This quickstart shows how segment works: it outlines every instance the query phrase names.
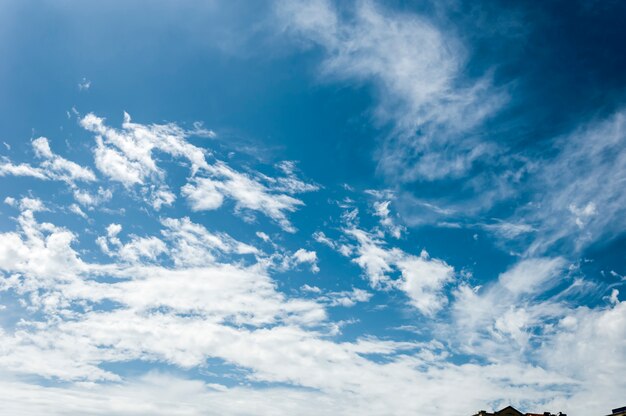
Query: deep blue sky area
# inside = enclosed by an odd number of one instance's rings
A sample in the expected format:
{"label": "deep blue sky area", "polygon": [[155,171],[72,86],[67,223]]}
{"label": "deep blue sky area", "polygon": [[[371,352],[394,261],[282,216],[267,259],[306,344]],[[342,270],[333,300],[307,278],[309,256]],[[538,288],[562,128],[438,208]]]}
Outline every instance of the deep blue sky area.
{"label": "deep blue sky area", "polygon": [[626,2],[616,0],[510,1],[297,0],[238,1],[7,1],[0,6],[0,413],[86,415],[251,415],[400,415],[465,414],[512,405],[524,412],[599,415],[624,404],[626,360],[626,53]]}

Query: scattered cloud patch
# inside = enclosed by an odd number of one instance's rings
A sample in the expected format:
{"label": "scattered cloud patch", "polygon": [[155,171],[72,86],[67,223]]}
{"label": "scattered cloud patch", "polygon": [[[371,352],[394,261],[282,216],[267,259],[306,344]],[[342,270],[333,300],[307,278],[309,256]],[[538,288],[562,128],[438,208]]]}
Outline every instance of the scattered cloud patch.
{"label": "scattered cloud patch", "polygon": [[91,85],[91,81],[84,77],[79,81],[78,86],[79,91],[85,91],[90,89]]}
{"label": "scattered cloud patch", "polygon": [[293,255],[293,259],[296,264],[309,264],[312,272],[317,274],[320,270],[317,263],[318,260],[316,251],[310,251],[300,248]]}
{"label": "scattered cloud patch", "polygon": [[318,0],[311,2],[278,2],[277,13],[286,31],[322,48],[326,54],[321,69],[323,76],[342,81],[374,84],[378,92],[378,105],[376,112],[378,119],[395,123],[395,132],[382,143],[379,158],[380,169],[386,174],[401,181],[430,180],[465,173],[477,159],[494,151],[494,145],[474,138],[470,131],[501,108],[507,95],[494,89],[489,74],[473,80],[462,77],[469,53],[461,41],[434,21],[423,15],[393,12],[372,1],[358,2],[347,10],[340,9],[331,1]]}
{"label": "scattered cloud patch", "polygon": [[[287,232],[295,232],[295,228],[289,220],[287,215],[304,205],[303,201],[288,194],[316,190],[316,187],[308,187],[301,181],[288,177],[283,181],[266,177],[258,178],[236,171],[222,162],[218,162],[205,170],[209,177],[199,177],[192,180],[181,189],[182,194],[186,197],[193,211],[213,210],[219,208],[226,197],[234,199],[236,210],[244,210],[262,213],[276,222]],[[264,178],[268,184],[262,183]]]}

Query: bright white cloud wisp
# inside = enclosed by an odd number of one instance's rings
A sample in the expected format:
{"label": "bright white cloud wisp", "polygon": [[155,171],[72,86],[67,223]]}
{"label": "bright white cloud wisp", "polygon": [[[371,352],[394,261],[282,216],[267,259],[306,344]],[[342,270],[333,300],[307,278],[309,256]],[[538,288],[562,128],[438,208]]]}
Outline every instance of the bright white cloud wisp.
{"label": "bright white cloud wisp", "polygon": [[[504,145],[475,131],[505,106],[508,94],[495,87],[490,74],[467,78],[472,50],[441,18],[393,10],[377,1],[312,1],[274,1],[270,21],[298,49],[314,48],[317,74],[324,81],[374,86],[374,124],[384,128],[374,153],[382,183],[365,187],[310,181],[295,160],[243,163],[218,145],[221,136],[196,121],[191,129],[176,123],[139,123],[125,113],[119,127],[93,112],[77,118],[81,147],[43,136],[28,140],[23,158],[7,143],[8,157],[0,156],[0,179],[12,184],[1,189],[0,230],[0,414],[115,415],[400,415],[469,414],[481,408],[505,405],[568,411],[571,416],[594,414],[620,404],[626,387],[626,306],[621,269],[598,270],[602,280],[585,275],[584,248],[622,234],[625,226],[626,135],[624,110],[583,125],[549,141],[550,151],[535,160],[522,154],[519,171],[504,165],[503,174],[529,196],[504,218],[469,218],[493,202],[470,208],[401,193],[407,184],[458,180],[488,158],[509,163]],[[524,241],[511,252],[479,251],[481,233],[496,238],[488,248],[501,250],[503,241]],[[77,86],[83,97],[94,96],[90,81],[84,77]],[[442,229],[467,231],[467,239],[436,235]],[[401,215],[400,203],[417,207],[416,219]],[[493,189],[472,183],[491,197]]]}

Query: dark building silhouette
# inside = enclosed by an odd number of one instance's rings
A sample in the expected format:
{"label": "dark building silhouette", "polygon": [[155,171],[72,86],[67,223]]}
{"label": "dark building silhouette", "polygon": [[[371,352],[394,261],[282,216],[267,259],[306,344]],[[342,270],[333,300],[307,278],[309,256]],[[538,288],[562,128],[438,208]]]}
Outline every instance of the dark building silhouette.
{"label": "dark building silhouette", "polygon": [[[508,406],[500,410],[492,413],[484,410],[481,410],[473,416],[568,416],[560,412],[556,415],[549,412],[539,413],[523,413],[519,411],[511,406]],[[612,413],[605,416],[626,416],[626,406],[612,409]]]}
{"label": "dark building silhouette", "polygon": [[[492,413],[482,410],[472,416],[568,416],[560,412],[556,415],[549,412],[539,413],[523,413],[519,411],[511,406],[508,406],[500,410]],[[616,415],[609,415],[612,416],[622,416],[622,414],[618,414]]]}
{"label": "dark building silhouette", "polygon": [[615,409],[612,409],[612,413],[609,415],[606,416],[626,416],[626,406],[618,408]]}

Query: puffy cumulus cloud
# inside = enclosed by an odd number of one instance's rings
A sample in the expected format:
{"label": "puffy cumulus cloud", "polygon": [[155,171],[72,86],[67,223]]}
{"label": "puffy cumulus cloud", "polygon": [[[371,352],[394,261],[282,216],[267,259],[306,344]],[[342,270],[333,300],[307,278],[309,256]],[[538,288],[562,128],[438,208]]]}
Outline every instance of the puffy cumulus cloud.
{"label": "puffy cumulus cloud", "polygon": [[165,228],[162,231],[163,236],[170,242],[170,253],[174,263],[180,266],[199,266],[215,262],[215,259],[225,254],[230,255],[254,255],[261,254],[259,250],[255,247],[236,240],[225,233],[213,233],[208,231],[204,226],[191,222],[187,216],[180,219],[166,218],[161,221]]}
{"label": "puffy cumulus cloud", "polygon": [[190,179],[181,189],[181,193],[187,200],[192,210],[197,211],[215,210],[222,206],[226,197],[234,200],[236,211],[260,212],[275,221],[285,230],[291,232],[296,231],[287,216],[305,204],[291,195],[318,190],[317,185],[304,182],[297,177],[295,162],[282,162],[276,166],[283,174],[277,177],[267,176],[258,172],[246,173],[239,172],[221,161],[206,162],[206,151],[186,141],[195,130],[187,131],[173,123],[162,125],[145,125],[131,122],[130,116],[125,112],[121,130],[108,127],[104,119],[90,113],[80,120],[81,126],[95,134],[94,156],[96,167],[109,179],[123,184],[128,189],[138,186],[145,200],[157,210],[174,202],[177,197],[166,184],[166,171],[157,164],[156,153],[161,152],[175,158],[186,159],[190,166]]}
{"label": "puffy cumulus cloud", "polygon": [[18,290],[26,290],[30,286],[22,278],[21,274],[29,274],[34,279],[42,282],[57,279],[69,279],[85,268],[85,264],[81,261],[76,251],[72,249],[71,244],[75,238],[75,234],[64,228],[48,223],[40,223],[36,221],[34,212],[45,210],[43,203],[38,199],[24,198],[19,201],[20,214],[17,219],[18,225],[18,231],[0,233],[0,269],[13,275],[2,283],[4,288],[14,286]]}
{"label": "puffy cumulus cloud", "polygon": [[5,157],[0,164],[0,176],[27,176],[45,180],[55,180],[62,181],[74,186],[76,182],[91,182],[96,180],[95,174],[88,168],[66,159],[54,153],[51,149],[48,139],[44,137],[40,137],[32,141],[32,146],[36,156],[41,160],[39,166],[35,167],[26,163],[14,164]]}
{"label": "puffy cumulus cloud", "polygon": [[53,153],[50,147],[48,139],[44,137],[40,137],[32,141],[36,156],[42,159],[41,168],[47,172],[52,179],[61,180],[71,183],[78,181],[96,181],[95,174],[89,168],[83,167],[75,163]]}
{"label": "puffy cumulus cloud", "polygon": [[[201,266],[187,262],[180,264],[180,259],[192,253],[180,253],[194,245],[203,247],[211,244],[222,251],[255,252],[253,248],[222,235],[213,235],[186,219],[181,220],[165,219],[163,236],[173,244],[169,246],[157,238],[131,236],[128,243],[120,242],[121,224],[111,224],[99,242],[103,248],[123,262],[110,264],[95,264],[83,262],[71,245],[74,235],[51,224],[35,222],[32,210],[26,208],[18,218],[19,232],[0,234],[0,268],[11,275],[3,279],[2,290],[17,294],[28,309],[45,313],[42,319],[21,322],[19,330],[2,334],[3,344],[0,365],[13,371],[68,380],[116,380],[117,376],[98,367],[99,363],[137,359],[159,360],[184,367],[201,366],[208,358],[226,355],[224,340],[242,344],[242,354],[267,332],[261,326],[274,325],[267,336],[282,330],[304,331],[299,327],[318,326],[326,320],[326,314],[322,305],[311,300],[288,298],[276,289],[275,284],[260,265],[226,264],[204,258]],[[170,253],[178,267],[170,268],[151,264],[157,255]],[[177,340],[167,346],[161,341],[174,335]],[[302,332],[302,336],[316,338],[316,332]],[[119,327],[118,335],[112,335],[107,328]],[[115,306],[102,309],[104,302]]]}
{"label": "puffy cumulus cloud", "polygon": [[[6,205],[18,211],[15,230],[0,232],[0,289],[3,313],[0,328],[0,413],[15,414],[243,414],[470,414],[477,409],[506,402],[527,407],[549,407],[570,412],[581,409],[590,414],[604,411],[605,403],[620,400],[626,384],[617,376],[624,373],[625,308],[617,288],[605,296],[606,305],[593,308],[573,306],[576,295],[595,288],[569,271],[562,257],[524,257],[484,287],[473,287],[456,277],[454,267],[423,252],[414,255],[390,244],[397,235],[390,207],[396,202],[391,194],[371,194],[374,225],[370,229],[361,224],[357,204],[347,197],[337,203],[343,211],[338,239],[329,238],[330,227],[314,234],[312,239],[337,251],[359,266],[373,289],[401,294],[422,316],[409,314],[425,343],[392,337],[397,329],[386,327],[384,340],[355,327],[377,308],[368,304],[376,293],[347,283],[343,288],[323,287],[321,279],[295,290],[271,274],[301,267],[317,271],[318,253],[303,242],[290,249],[278,246],[282,236],[256,232],[258,247],[186,218],[161,217],[144,236],[128,232],[150,224],[128,224],[123,216],[108,220],[97,236],[84,237],[66,227],[40,220],[68,211],[81,216],[86,215],[76,203],[66,208],[34,198],[5,198]],[[277,165],[283,176],[269,177],[253,171],[240,172],[219,161],[203,164],[183,142],[153,136],[170,134],[184,140],[187,133],[166,125],[163,131],[125,121],[122,130],[110,129],[97,117],[88,124],[104,147],[118,154],[140,181],[119,191],[133,193],[136,186],[149,203],[172,204],[174,196],[165,183],[165,171],[157,163],[156,151],[187,159],[192,174],[182,192],[191,205],[209,200],[200,210],[216,208],[230,198],[239,211],[261,212],[290,231],[289,213],[303,205],[294,195],[319,188],[297,178],[293,161]],[[41,162],[34,172],[72,184],[91,181],[87,174],[53,153],[47,140],[38,139],[32,143]],[[596,228],[596,216],[606,212],[600,199],[588,200],[567,200],[566,210],[573,218],[572,229]],[[541,230],[536,223],[495,222],[494,232],[511,237]],[[77,202],[90,207],[113,196],[107,189],[85,191],[72,187]],[[119,371],[119,362],[132,366],[135,361],[149,367],[174,367],[176,375]],[[206,185],[206,195],[194,198],[191,191]],[[610,161],[617,153],[611,145],[604,148]],[[208,372],[222,384],[206,383]],[[103,254],[91,250],[94,237]],[[139,151],[136,147],[151,147],[154,153]],[[203,380],[180,378],[186,373]],[[349,314],[343,321],[336,314]]]}
{"label": "puffy cumulus cloud", "polygon": [[[448,301],[443,291],[445,285],[454,279],[454,268],[441,260],[431,258],[425,250],[418,256],[406,252],[398,248],[387,248],[385,242],[375,235],[357,228],[346,228],[343,232],[357,243],[341,253],[352,258],[352,261],[361,267],[373,288],[387,290],[394,288],[403,291],[408,297],[412,306],[418,309],[424,315],[431,316],[443,308]],[[399,278],[392,277],[399,272]]]}
{"label": "puffy cumulus cloud", "polygon": [[46,211],[47,209],[43,202],[37,198],[23,197],[18,200],[12,197],[6,197],[4,201],[6,204],[19,209],[22,211],[26,211],[27,210],[33,212]]}
{"label": "puffy cumulus cloud", "polygon": [[[386,237],[385,231],[394,238],[398,237],[393,223],[382,223],[368,231],[360,228],[359,210],[349,205],[343,205],[341,237],[335,241],[319,230],[312,237],[319,243],[325,245],[349,258],[362,269],[372,288],[385,291],[394,289],[401,290],[409,299],[410,304],[426,316],[432,316],[449,303],[444,288],[454,281],[454,268],[442,260],[431,258],[425,249],[417,256],[394,246],[389,247]],[[373,217],[389,218],[389,201],[384,200],[379,205],[375,200]],[[388,193],[369,190],[366,193],[379,199]]]}
{"label": "puffy cumulus cloud", "polygon": [[189,183],[182,187],[181,191],[182,195],[186,197],[192,210],[197,211],[215,210],[222,206],[224,200],[224,196],[221,190],[222,187],[220,182],[205,178],[197,178],[191,183]]}
{"label": "puffy cumulus cloud", "polygon": [[94,160],[98,170],[111,180],[119,182],[128,188],[138,185],[142,187],[146,200],[157,210],[163,206],[172,204],[176,196],[170,191],[165,181],[165,171],[157,165],[154,153],[161,152],[169,155],[174,158],[181,158],[186,159],[193,175],[198,169],[208,167],[204,150],[191,144],[186,139],[189,133],[175,124],[156,125],[144,125],[131,122],[130,116],[125,112],[121,130],[106,126],[104,119],[90,113],[80,120],[81,127],[95,134]]}
{"label": "puffy cumulus cloud", "polygon": [[427,315],[432,315],[443,307],[447,302],[447,298],[441,293],[444,285],[452,280],[454,275],[454,269],[443,261],[438,259],[432,259],[424,249],[419,256],[408,255],[404,254],[395,260],[395,264],[402,274],[402,280],[397,283],[398,288],[404,291],[411,300],[411,304],[423,313]]}
{"label": "puffy cumulus cloud", "polygon": [[100,205],[107,202],[111,200],[113,196],[113,192],[109,189],[106,189],[102,187],[98,187],[98,189],[93,192],[86,190],[77,188],[73,190],[73,196],[76,201],[80,204],[87,207],[92,207]]}
{"label": "puffy cumulus cloud", "polygon": [[505,100],[505,94],[495,91],[488,76],[468,81],[463,75],[469,53],[461,42],[452,33],[424,16],[387,10],[371,1],[361,1],[347,11],[340,11],[330,0],[318,0],[311,2],[278,1],[277,14],[285,29],[310,43],[320,46],[325,52],[322,68],[323,75],[340,80],[374,83],[377,87],[379,102],[376,115],[383,121],[391,121],[397,128],[383,143],[379,156],[380,169],[388,175],[401,181],[430,180],[463,173],[479,158],[494,151],[494,146],[471,134],[472,129],[498,110]]}
{"label": "puffy cumulus cloud", "polygon": [[[164,362],[183,368],[204,367],[208,358],[216,358],[249,371],[245,376],[252,382],[286,383],[294,388],[283,388],[286,397],[301,397],[288,404],[285,412],[297,412],[315,398],[330,402],[329,408],[349,395],[359,404],[365,400],[379,413],[399,405],[397,398],[410,393],[417,385],[428,386],[431,378],[450,378],[449,374],[430,374],[422,370],[427,363],[443,366],[441,346],[364,338],[351,342],[336,342],[317,330],[327,319],[322,302],[288,297],[277,290],[272,279],[259,266],[210,262],[200,266],[181,265],[172,269],[143,262],[140,255],[133,264],[100,265],[83,262],[67,241],[57,249],[57,257],[75,259],[57,267],[65,271],[67,278],[50,281],[42,278],[35,265],[21,267],[2,262],[2,270],[20,275],[6,279],[3,289],[19,292],[27,306],[44,314],[24,321],[14,330],[0,333],[0,366],[14,374],[34,375],[69,381],[92,381],[90,390],[97,393],[85,396],[82,384],[67,384],[63,387],[43,387],[21,382],[5,382],[6,389],[19,388],[23,395],[37,391],[39,399],[20,404],[14,400],[1,407],[31,411],[62,392],[86,406],[105,389],[129,392],[129,380],[122,384],[99,384],[100,381],[121,381],[119,374],[101,367],[106,363],[136,360]],[[164,238],[179,248],[199,239],[224,250],[251,251],[223,238],[216,238],[187,220],[164,220]],[[190,397],[186,387],[196,386],[199,396],[190,401],[188,410],[202,412],[203,394],[220,393],[216,400],[224,400],[225,406],[243,398],[258,397],[252,387],[241,390],[182,380],[176,385]],[[44,228],[53,233],[62,232],[56,226],[36,223],[26,208],[18,233],[0,235],[18,248],[32,239],[34,245],[43,243],[45,237],[35,232]],[[328,292],[326,303],[345,306],[370,298],[365,291],[355,289],[350,292]],[[116,223],[107,226],[106,239],[120,250],[140,240],[132,238],[126,245],[119,240],[124,228]],[[412,410],[422,406],[438,406],[426,392]],[[62,400],[47,411],[64,413],[66,401]],[[148,394],[141,409],[149,409],[156,397]],[[123,406],[108,412],[123,414],[129,410]],[[353,405],[343,405],[346,415],[355,409]],[[386,357],[381,362],[368,356]],[[113,306],[101,308],[104,301]],[[403,412],[404,405],[395,409]]]}
{"label": "puffy cumulus cloud", "polygon": [[87,130],[96,134],[96,147],[94,151],[96,165],[101,172],[112,179],[120,182],[125,185],[143,184],[150,176],[162,177],[165,173],[158,167],[152,152],[159,151],[177,158],[185,158],[190,164],[192,172],[208,167],[203,150],[187,142],[185,130],[174,124],[156,125],[144,125],[132,122],[129,114],[125,112],[121,130],[106,126],[104,119],[90,113],[80,120],[81,126]]}
{"label": "puffy cumulus cloud", "polygon": [[149,237],[141,237],[131,234],[129,243],[123,244],[118,237],[121,227],[119,224],[111,224],[107,229],[107,236],[99,236],[96,241],[104,253],[117,257],[126,262],[135,263],[148,260],[155,261],[159,255],[165,253],[167,249],[165,243],[158,238],[153,236]]}
{"label": "puffy cumulus cloud", "polygon": [[313,273],[317,273],[320,270],[317,264],[318,259],[316,251],[309,251],[301,248],[296,251],[293,255],[293,261],[297,264],[309,264]]}
{"label": "puffy cumulus cloud", "polygon": [[[339,414],[353,414],[356,410],[371,414],[418,412],[425,410],[465,411],[481,405],[478,397],[495,399],[501,397],[543,399],[546,384],[569,383],[556,374],[520,365],[490,366],[447,364],[447,353],[440,343],[401,342],[364,336],[350,342],[333,339],[336,323],[328,321],[326,306],[349,306],[369,300],[372,294],[357,288],[345,291],[320,291],[314,299],[289,296],[278,290],[264,263],[250,257],[264,254],[222,233],[213,233],[187,219],[163,219],[158,253],[171,259],[171,267],[153,263],[152,238],[129,235],[125,243],[123,224],[113,223],[106,227],[103,244],[119,262],[104,264],[85,262],[72,246],[76,236],[54,224],[36,222],[34,213],[45,208],[41,202],[26,199],[12,203],[21,210],[17,232],[0,234],[1,248],[2,290],[14,294],[31,313],[14,326],[0,331],[0,367],[14,380],[3,380],[4,392],[19,389],[22,398],[32,394],[39,398],[22,403],[13,399],[0,405],[2,409],[34,412],[62,393],[73,398],[59,401],[47,412],[66,413],[68,400],[76,400],[83,413],[92,406],[107,410],[109,414],[127,414],[133,409],[150,409],[161,401],[147,385],[158,382],[159,376],[147,375],[139,379],[126,378],[105,365],[136,360],[164,363],[185,369],[210,367],[207,360],[216,359],[245,371],[230,375],[252,383],[281,383],[287,387],[270,387],[268,395],[283,392],[284,413],[305,413],[312,400],[321,400]],[[268,406],[257,389],[209,385],[199,381],[178,379],[175,389],[187,397],[187,413],[206,413],[205,400],[222,401],[227,414],[237,400],[259,400],[256,409]],[[131,392],[132,386],[142,386],[144,403],[110,408],[95,404],[109,388],[112,395]],[[512,371],[524,375],[524,387],[501,381]],[[19,379],[34,375],[51,379],[47,387]],[[442,399],[458,389],[466,394],[453,404]],[[248,256],[248,262],[224,258],[220,252]],[[301,258],[312,259],[311,252],[301,251]],[[410,396],[417,398],[409,404],[399,398]],[[55,380],[70,382],[55,385]]]}
{"label": "puffy cumulus cloud", "polygon": [[211,210],[219,208],[226,197],[233,199],[237,210],[245,210],[261,212],[276,222],[286,231],[295,233],[295,229],[287,217],[288,213],[296,211],[300,206],[304,205],[303,201],[292,196],[289,194],[317,190],[316,186],[309,186],[298,180],[297,185],[293,184],[296,179],[288,176],[286,179],[288,186],[279,179],[272,178],[262,175],[258,178],[236,171],[222,162],[217,162],[209,167],[205,172],[211,177],[197,177],[184,186],[181,191],[188,201],[192,210],[196,211]]}

